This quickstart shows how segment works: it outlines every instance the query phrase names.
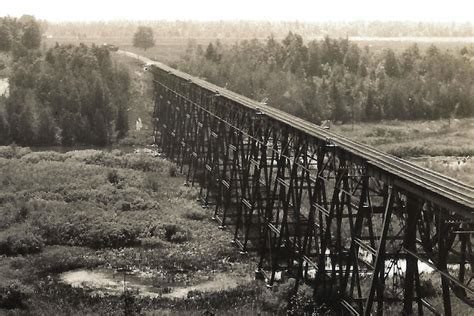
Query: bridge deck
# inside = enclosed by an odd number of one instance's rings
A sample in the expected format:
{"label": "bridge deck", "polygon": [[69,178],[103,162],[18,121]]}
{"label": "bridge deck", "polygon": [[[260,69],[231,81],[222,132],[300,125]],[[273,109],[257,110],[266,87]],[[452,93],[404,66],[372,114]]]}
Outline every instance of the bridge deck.
{"label": "bridge deck", "polygon": [[170,67],[162,63],[150,60],[134,54],[123,52],[128,55],[139,59],[146,64],[151,65],[194,84],[219,94],[223,97],[249,108],[261,112],[268,117],[321,140],[330,139],[332,143],[342,149],[367,161],[369,165],[392,176],[395,181],[403,184],[408,189],[417,194],[429,195],[441,205],[456,211],[469,218],[474,219],[474,187],[460,182],[449,177],[419,166],[397,157],[380,151],[371,147],[351,140],[322,128],[314,124],[262,103],[256,101]]}

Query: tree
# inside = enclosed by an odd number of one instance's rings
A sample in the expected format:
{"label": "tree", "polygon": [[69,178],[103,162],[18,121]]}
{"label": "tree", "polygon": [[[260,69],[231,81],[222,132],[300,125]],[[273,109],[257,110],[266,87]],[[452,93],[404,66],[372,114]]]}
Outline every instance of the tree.
{"label": "tree", "polygon": [[365,114],[366,120],[371,121],[376,119],[376,108],[375,101],[373,95],[374,94],[372,89],[369,88],[368,92],[367,93],[367,97],[365,105]]}
{"label": "tree", "polygon": [[391,77],[399,77],[400,73],[398,61],[396,56],[393,50],[389,49],[388,48],[385,52],[384,61],[384,66],[386,74]]}
{"label": "tree", "polygon": [[35,21],[33,20],[29,20],[25,25],[23,29],[23,36],[22,34],[21,42],[26,48],[31,49],[36,49],[40,47],[41,41],[41,32],[39,24]]}
{"label": "tree", "polygon": [[360,59],[360,51],[359,47],[355,44],[351,44],[348,49],[345,55],[343,60],[344,66],[346,66],[349,71],[353,73],[357,73]]}
{"label": "tree", "polygon": [[330,86],[329,95],[332,106],[332,120],[334,121],[338,121],[345,122],[347,119],[347,115],[345,105],[344,107],[342,96],[338,89],[336,85],[336,80],[333,79]]}
{"label": "tree", "polygon": [[30,145],[34,143],[35,136],[34,123],[34,118],[32,110],[29,106],[25,106],[24,111],[20,114],[18,122],[18,138],[17,140],[19,144],[24,145]]}
{"label": "tree", "polygon": [[2,135],[2,137],[0,137],[0,145],[7,145],[10,141],[10,136],[9,125],[7,120],[5,116],[6,116],[6,112],[5,114],[1,109],[0,111],[0,135]]}
{"label": "tree", "polygon": [[12,40],[11,35],[9,29],[5,24],[1,23],[0,24],[0,51],[9,51],[11,47],[11,42]]}
{"label": "tree", "polygon": [[37,143],[41,145],[54,145],[56,138],[56,124],[51,114],[47,109],[42,109],[39,115],[38,122]]}
{"label": "tree", "polygon": [[306,72],[309,76],[320,76],[322,73],[321,64],[320,53],[320,49],[317,41],[315,40],[314,40],[308,43],[308,59],[307,63]]}
{"label": "tree", "polygon": [[152,28],[148,27],[140,26],[137,31],[134,35],[133,40],[133,46],[138,48],[142,48],[145,50],[154,46],[155,44],[153,32]]}
{"label": "tree", "polygon": [[126,106],[121,105],[118,110],[116,122],[116,131],[118,132],[117,137],[118,138],[122,138],[126,136],[129,128],[128,121],[128,113],[125,107]]}

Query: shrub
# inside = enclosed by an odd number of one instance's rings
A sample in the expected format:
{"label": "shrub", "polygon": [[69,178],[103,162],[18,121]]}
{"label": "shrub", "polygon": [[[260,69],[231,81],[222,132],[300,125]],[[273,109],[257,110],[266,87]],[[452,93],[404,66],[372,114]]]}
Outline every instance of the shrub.
{"label": "shrub", "polygon": [[154,192],[156,192],[159,190],[160,186],[158,179],[158,175],[154,173],[147,173],[144,178],[144,186],[145,188]]}
{"label": "shrub", "polygon": [[54,273],[56,274],[71,270],[83,268],[94,268],[105,263],[104,259],[93,254],[95,253],[88,248],[81,247],[59,246],[46,247],[42,252],[31,259],[33,261],[33,265],[40,274],[47,273]]}
{"label": "shrub", "polygon": [[99,209],[95,209],[87,202],[82,206],[76,206],[80,209],[90,208],[87,213],[77,210],[76,212],[58,211],[47,213],[43,213],[36,217],[34,222],[46,244],[51,245],[59,245],[88,246],[96,249],[107,247],[115,248],[119,247],[130,246],[138,243],[138,238],[144,228],[134,222],[126,221],[120,221],[114,214],[106,213]]}
{"label": "shrub", "polygon": [[47,151],[43,152],[32,152],[21,157],[21,161],[23,161],[29,163],[37,163],[40,161],[58,161],[63,162],[66,158],[66,156],[60,153],[52,151]]}
{"label": "shrub", "polygon": [[166,241],[177,243],[182,243],[186,241],[190,240],[191,236],[190,232],[181,228],[174,224],[168,224],[163,227],[164,232],[163,237]]}
{"label": "shrub", "polygon": [[27,254],[32,253],[36,253],[40,252],[44,245],[42,238],[32,232],[30,228],[23,224],[12,226],[5,230],[0,233],[0,254],[9,255]]}
{"label": "shrub", "polygon": [[178,190],[178,196],[185,199],[191,200],[195,200],[199,195],[199,190],[197,187],[193,187],[189,185],[183,185],[185,186],[180,186]]}
{"label": "shrub", "polygon": [[[278,314],[285,312],[291,315],[311,315],[314,309],[313,299],[313,292],[312,288],[304,284],[300,284],[296,295],[294,292],[296,281],[294,278],[290,278],[285,282],[279,285],[271,291],[270,290],[266,291],[263,297],[264,306],[268,309],[274,311],[278,311]],[[290,310],[287,309],[289,305]]]}
{"label": "shrub", "polygon": [[0,157],[3,158],[9,159],[16,158],[20,158],[32,152],[30,148],[26,147],[19,147],[13,144],[14,145],[6,146],[0,146]]}
{"label": "shrub", "polygon": [[191,235],[189,231],[179,231],[172,235],[169,241],[171,242],[178,243],[182,243],[187,241],[191,239]]}
{"label": "shrub", "polygon": [[18,282],[12,282],[5,285],[0,285],[0,309],[11,309],[20,308],[24,307],[24,304],[27,298],[32,294],[32,290],[28,287]]}
{"label": "shrub", "polygon": [[177,168],[175,164],[171,164],[168,168],[168,175],[171,177],[176,177],[178,172]]}
{"label": "shrub", "polygon": [[199,220],[197,221],[203,220],[207,216],[205,212],[201,209],[187,209],[183,215],[185,218],[193,220]]}
{"label": "shrub", "polygon": [[115,185],[119,183],[121,179],[120,178],[118,173],[117,170],[113,169],[113,170],[108,171],[107,176],[108,181],[113,184]]}
{"label": "shrub", "polygon": [[158,248],[162,248],[163,246],[163,242],[160,238],[152,237],[147,237],[145,238],[140,238],[139,240],[142,247],[147,248],[153,248],[151,249]]}
{"label": "shrub", "polygon": [[428,279],[426,280],[422,280],[420,283],[420,289],[423,297],[433,297],[437,295],[437,291],[434,285],[433,284],[432,280]]}
{"label": "shrub", "polygon": [[129,316],[137,315],[141,315],[141,307],[137,299],[138,293],[138,291],[134,291],[129,289],[126,289],[121,296],[121,299],[123,303],[123,311],[124,315],[131,315]]}
{"label": "shrub", "polygon": [[15,149],[11,146],[0,146],[0,157],[8,159],[15,158]]}

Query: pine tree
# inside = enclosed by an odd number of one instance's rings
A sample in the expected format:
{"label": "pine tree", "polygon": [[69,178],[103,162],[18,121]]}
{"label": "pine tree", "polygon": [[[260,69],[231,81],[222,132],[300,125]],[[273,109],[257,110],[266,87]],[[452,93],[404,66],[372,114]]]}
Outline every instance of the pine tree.
{"label": "pine tree", "polygon": [[32,110],[30,106],[25,106],[24,110],[20,114],[18,122],[18,143],[22,145],[29,145],[34,144],[35,136],[36,136],[35,132],[34,123],[34,116]]}
{"label": "pine tree", "polygon": [[368,121],[371,121],[375,119],[376,113],[375,104],[374,100],[373,93],[372,89],[369,89],[367,93],[367,99],[365,105],[365,116]]}
{"label": "pine tree", "polygon": [[41,41],[41,31],[39,25],[36,21],[32,20],[29,20],[24,27],[23,36],[22,34],[21,42],[26,48],[31,49],[36,49],[40,47]]}
{"label": "pine tree", "polygon": [[125,107],[123,105],[119,107],[117,115],[116,124],[117,138],[122,138],[126,136],[129,128],[128,119],[128,113]]}
{"label": "pine tree", "polygon": [[56,124],[51,114],[47,109],[42,109],[39,115],[38,122],[37,143],[41,145],[53,145],[56,140]]}
{"label": "pine tree", "polygon": [[385,72],[388,76],[393,77],[398,77],[400,76],[400,72],[399,65],[397,59],[393,50],[389,49],[387,49],[385,53],[384,60],[384,64]]}
{"label": "pine tree", "polygon": [[9,125],[7,120],[5,116],[7,115],[2,111],[0,111],[0,145],[6,145],[10,143],[10,134]]}

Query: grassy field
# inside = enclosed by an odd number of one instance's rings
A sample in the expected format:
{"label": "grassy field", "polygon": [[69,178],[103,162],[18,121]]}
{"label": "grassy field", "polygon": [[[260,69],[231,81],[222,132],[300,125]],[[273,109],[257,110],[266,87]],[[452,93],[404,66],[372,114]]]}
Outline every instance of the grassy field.
{"label": "grassy field", "polygon": [[372,146],[396,156],[404,158],[419,164],[425,167],[450,176],[468,184],[474,185],[474,161],[470,157],[474,156],[474,118],[444,120],[432,121],[393,121],[374,123],[360,123],[353,125],[332,125],[331,130],[347,137]]}
{"label": "grassy field", "polygon": [[[0,147],[0,212],[2,219],[0,230],[0,307],[16,308],[35,314],[51,314],[122,313],[122,298],[114,296],[96,297],[88,295],[88,291],[72,288],[60,282],[58,273],[83,268],[90,269],[100,267],[115,270],[125,267],[132,270],[151,271],[164,277],[155,281],[155,286],[160,287],[163,280],[173,280],[175,285],[192,285],[217,273],[227,273],[233,276],[247,276],[255,265],[249,258],[240,256],[229,242],[232,234],[217,229],[216,225],[196,202],[196,191],[183,185],[185,180],[177,174],[175,166],[167,161],[142,154],[126,154],[117,150],[110,153],[96,150],[73,151],[61,154],[56,152],[32,152],[26,148]],[[143,298],[135,303],[147,311],[171,310],[176,311],[233,309],[258,311],[262,305],[258,301],[263,289],[250,280],[248,283],[237,288],[219,293],[219,297],[226,297],[225,303],[218,300],[215,293],[201,293],[199,299],[176,301],[164,298],[153,299]]]}

